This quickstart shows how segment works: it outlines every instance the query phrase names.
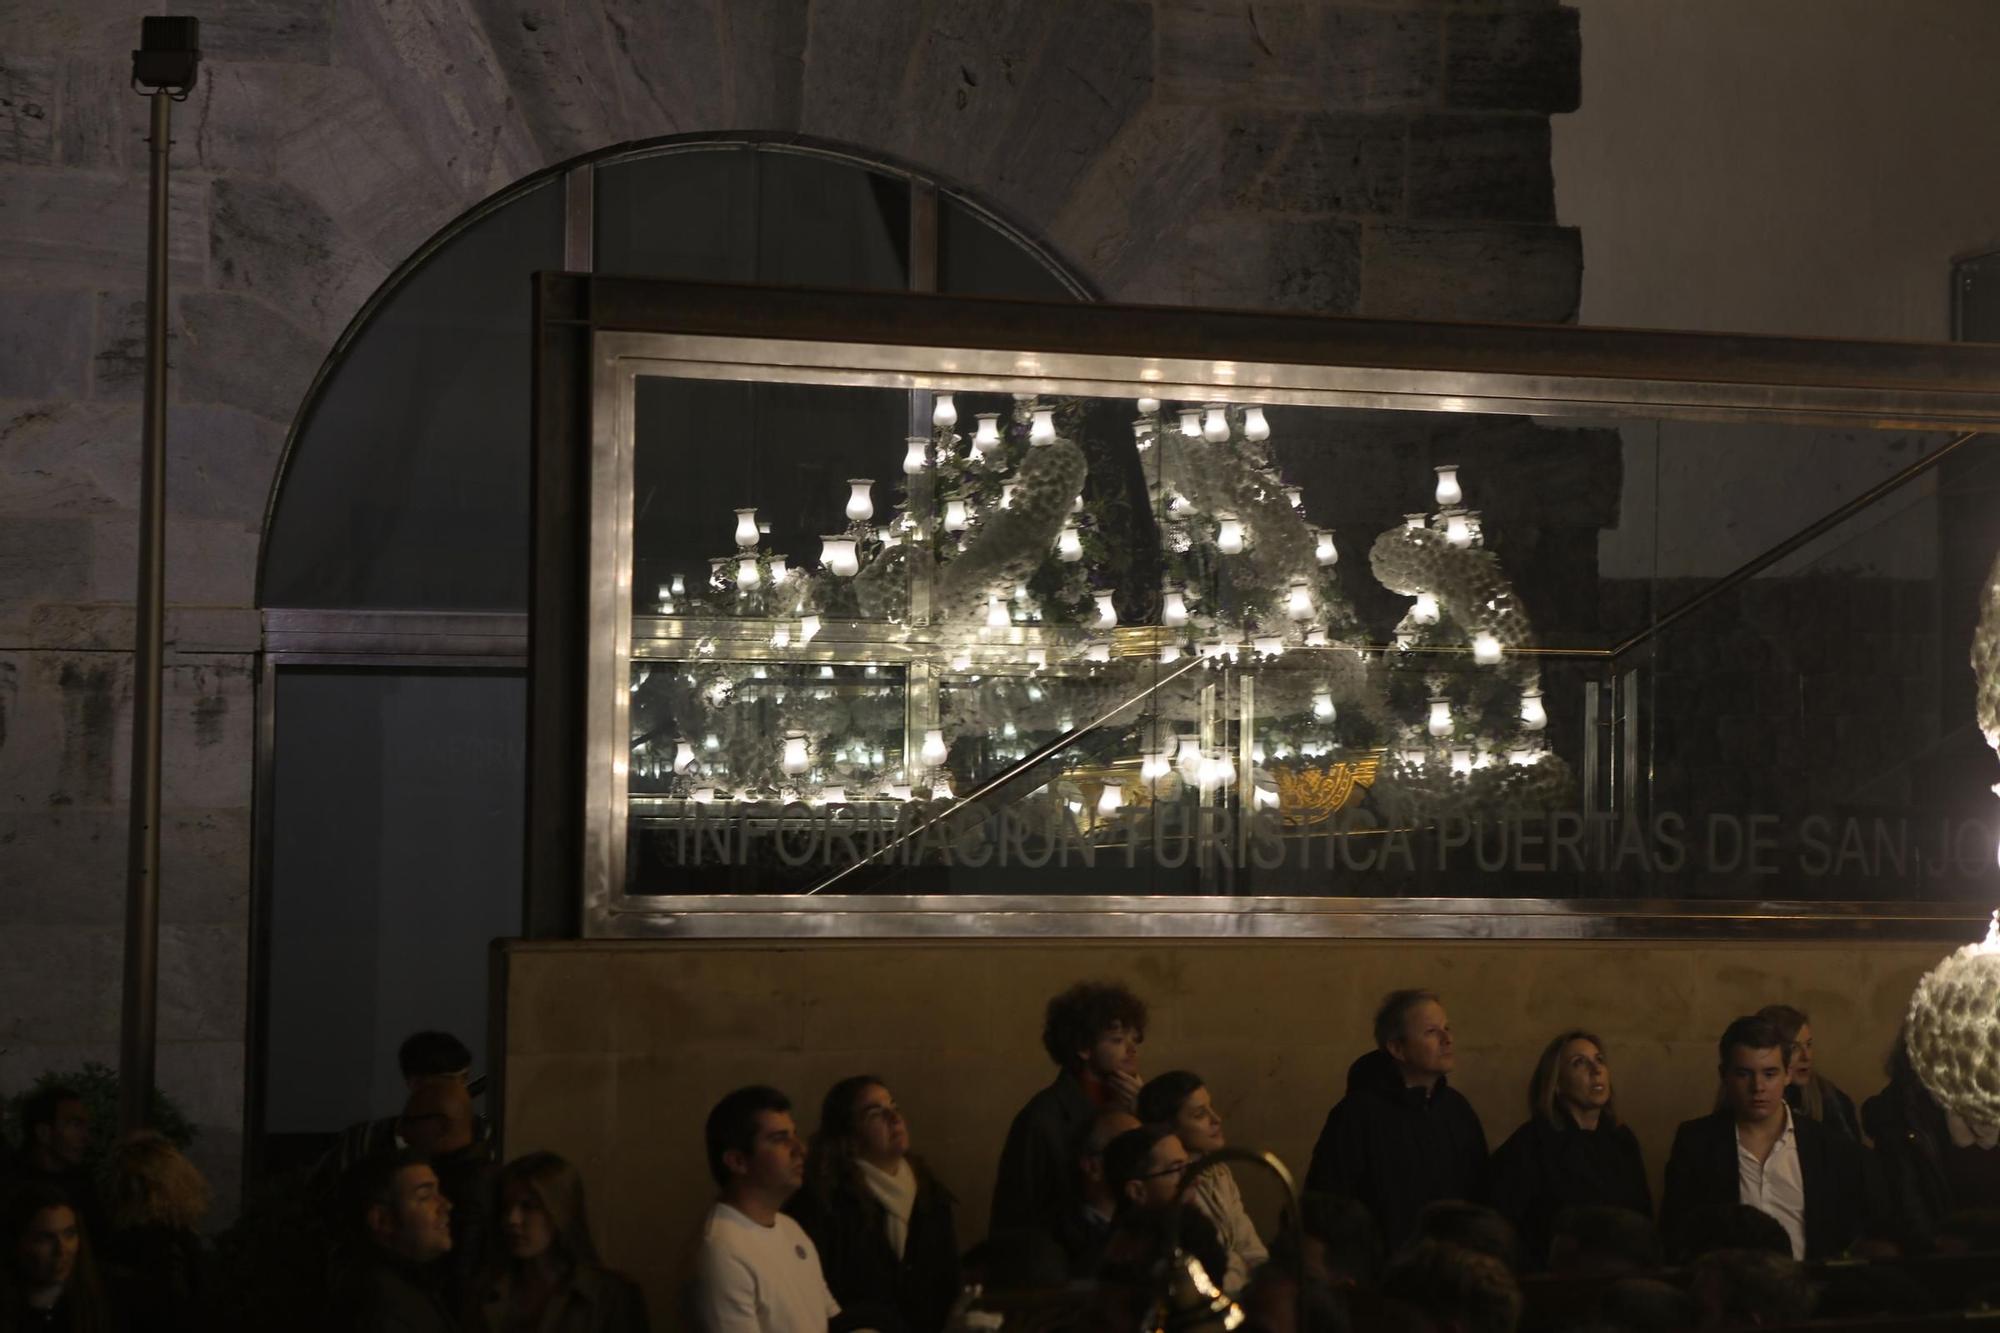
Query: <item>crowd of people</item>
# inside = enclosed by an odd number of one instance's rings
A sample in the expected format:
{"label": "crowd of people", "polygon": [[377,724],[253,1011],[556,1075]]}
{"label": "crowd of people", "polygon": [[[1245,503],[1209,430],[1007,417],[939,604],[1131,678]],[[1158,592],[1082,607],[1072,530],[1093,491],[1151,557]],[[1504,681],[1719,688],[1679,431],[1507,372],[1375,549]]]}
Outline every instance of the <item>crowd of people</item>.
{"label": "crowd of people", "polygon": [[[985,1240],[961,1247],[952,1192],[912,1150],[912,1132],[884,1078],[855,1074],[826,1091],[808,1140],[783,1092],[757,1085],[730,1092],[707,1115],[704,1148],[716,1189],[677,1311],[649,1313],[637,1285],[600,1261],[576,1168],[549,1151],[498,1162],[486,1123],[474,1112],[469,1051],[446,1033],[417,1033],[399,1052],[408,1096],[401,1113],[349,1129],[312,1171],[287,1183],[293,1228],[253,1206],[216,1253],[199,1235],[209,1191],[187,1158],[159,1135],[133,1135],[92,1164],[89,1108],[73,1090],[46,1086],[20,1108],[21,1150],[0,1169],[8,1250],[0,1282],[0,1330],[171,1332],[284,1325],[390,1333],[637,1333],[658,1322],[714,1333],[964,1333],[998,1327],[994,1293],[1065,1290],[1081,1296],[1064,1326],[1105,1333],[1154,1327],[1159,1299],[1235,1306],[1260,1333],[1331,1333],[1372,1328],[1512,1333],[1526,1274],[1595,1278],[1590,1328],[1647,1330],[1804,1319],[1819,1298],[1804,1265],[1844,1255],[1944,1255],[1993,1244],[2000,1215],[2000,1127],[1964,1122],[1931,1099],[1897,1047],[1886,1088],[1860,1107],[1815,1070],[1809,1016],[1783,1004],[1734,1020],[1719,1037],[1715,1106],[1675,1133],[1656,1209],[1637,1136],[1617,1116],[1610,1052],[1587,1030],[1555,1034],[1528,1078],[1525,1121],[1493,1151],[1476,1110],[1451,1083],[1457,1052],[1444,1001],[1430,990],[1397,990],[1379,1005],[1372,1049],[1357,1059],[1318,1136],[1296,1209],[1270,1238],[1259,1232],[1231,1169],[1217,1094],[1192,1070],[1141,1075],[1147,1006],[1123,985],[1084,982],[1049,1001],[1041,1040],[1056,1073],[1015,1115],[1000,1154]],[[304,1265],[274,1259],[277,1234],[306,1237]],[[231,1288],[264,1284],[267,1304]]]}

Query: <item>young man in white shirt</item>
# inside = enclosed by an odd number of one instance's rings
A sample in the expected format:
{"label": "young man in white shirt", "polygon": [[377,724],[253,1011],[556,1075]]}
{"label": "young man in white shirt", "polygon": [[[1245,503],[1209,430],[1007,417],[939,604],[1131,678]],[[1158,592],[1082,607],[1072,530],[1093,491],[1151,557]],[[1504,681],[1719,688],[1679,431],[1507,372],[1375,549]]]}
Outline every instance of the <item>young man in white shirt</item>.
{"label": "young man in white shirt", "polygon": [[794,1125],[789,1099],[773,1088],[754,1086],[733,1091],[712,1108],[705,1133],[708,1163],[721,1192],[707,1219],[696,1269],[694,1312],[702,1333],[825,1333],[840,1310],[825,1283],[817,1251],[804,1230],[780,1209],[803,1184],[806,1148]]}
{"label": "young man in white shirt", "polygon": [[1661,1223],[1670,1246],[1681,1255],[1700,1247],[1696,1229],[1730,1204],[1750,1205],[1774,1218],[1785,1229],[1794,1259],[1822,1260],[1840,1255],[1860,1234],[1864,1208],[1859,1160],[1843,1140],[1807,1118],[1794,1118],[1783,1094],[1788,1078],[1789,1044],[1774,1024],[1762,1018],[1747,1017],[1731,1022],[1718,1044],[1721,1097],[1717,1111],[1679,1126],[1666,1171]]}

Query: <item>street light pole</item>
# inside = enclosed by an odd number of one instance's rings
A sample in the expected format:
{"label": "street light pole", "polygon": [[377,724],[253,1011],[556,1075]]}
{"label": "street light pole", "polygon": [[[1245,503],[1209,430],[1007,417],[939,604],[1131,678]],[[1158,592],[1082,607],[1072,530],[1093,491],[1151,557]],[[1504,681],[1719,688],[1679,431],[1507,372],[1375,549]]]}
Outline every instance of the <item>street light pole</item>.
{"label": "street light pole", "polygon": [[146,1127],[155,1080],[156,1061],[164,590],[170,107],[193,89],[199,57],[197,19],[149,17],[143,19],[141,49],[133,53],[133,85],[151,98],[149,238],[147,288],[147,341],[143,421],[134,664],[134,700],[120,1061],[120,1125],[125,1133]]}

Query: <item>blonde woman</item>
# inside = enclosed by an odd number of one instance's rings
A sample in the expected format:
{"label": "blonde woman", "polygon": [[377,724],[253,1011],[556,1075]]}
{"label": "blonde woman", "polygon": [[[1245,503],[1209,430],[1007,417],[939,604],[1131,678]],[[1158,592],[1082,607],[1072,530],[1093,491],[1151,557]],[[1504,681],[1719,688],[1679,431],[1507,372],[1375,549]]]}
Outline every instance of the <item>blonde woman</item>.
{"label": "blonde woman", "polygon": [[1758,1011],[1757,1016],[1773,1023],[1790,1045],[1789,1082],[1785,1096],[1794,1111],[1820,1123],[1831,1132],[1859,1147],[1864,1141],[1860,1119],[1851,1098],[1831,1082],[1818,1074],[1814,1066],[1814,1043],[1810,1017],[1803,1011],[1791,1005],[1771,1004]]}
{"label": "blonde woman", "polygon": [[208,1256],[198,1230],[210,1208],[210,1188],[196,1167],[167,1139],[149,1132],[132,1136],[112,1150],[105,1163],[101,1191],[108,1227],[99,1255],[106,1286],[134,1333],[171,1333],[208,1326],[211,1297]]}
{"label": "blonde woman", "polygon": [[1527,1269],[1544,1268],[1556,1217],[1565,1208],[1582,1205],[1621,1207],[1651,1218],[1652,1203],[1639,1144],[1615,1114],[1610,1060],[1601,1040],[1588,1031],[1574,1030],[1559,1034],[1545,1048],[1532,1075],[1528,1091],[1529,1118],[1493,1155],[1490,1167],[1492,1205],[1515,1224]]}
{"label": "blonde woman", "polygon": [[642,1294],[632,1281],[602,1265],[590,1233],[581,1176],[565,1159],[551,1152],[535,1152],[513,1160],[502,1169],[496,1182],[495,1259],[481,1284],[482,1312],[489,1333],[646,1333],[648,1322]]}

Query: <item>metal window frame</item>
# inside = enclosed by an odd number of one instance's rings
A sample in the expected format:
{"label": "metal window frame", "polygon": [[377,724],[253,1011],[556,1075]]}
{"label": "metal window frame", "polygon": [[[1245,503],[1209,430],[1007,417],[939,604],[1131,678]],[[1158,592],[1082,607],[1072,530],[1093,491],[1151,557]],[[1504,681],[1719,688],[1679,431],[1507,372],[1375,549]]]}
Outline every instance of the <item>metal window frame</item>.
{"label": "metal window frame", "polygon": [[[582,848],[569,891],[580,892],[587,937],[1165,936],[1234,937],[1363,935],[1478,938],[1959,938],[1978,923],[1971,909],[1950,904],[1321,898],[1316,896],[1094,898],[901,896],[628,897],[624,891],[623,730],[632,647],[630,501],[636,379],[648,373],[717,380],[837,384],[925,393],[942,388],[1535,415],[1559,419],[1690,419],[1978,432],[2000,429],[2000,348],[1830,341],[1543,326],[1473,325],[922,297],[544,276],[542,310],[578,335],[577,353],[538,359],[538,392],[551,393],[564,374],[588,379],[569,388],[588,397],[581,440],[544,421],[537,445],[588,452],[586,513],[570,535],[590,593],[572,613],[587,645],[576,672],[586,695],[582,743],[564,759],[531,755],[531,765],[580,762]],[[1619,787],[1638,779],[1638,719],[1622,712]]]}

